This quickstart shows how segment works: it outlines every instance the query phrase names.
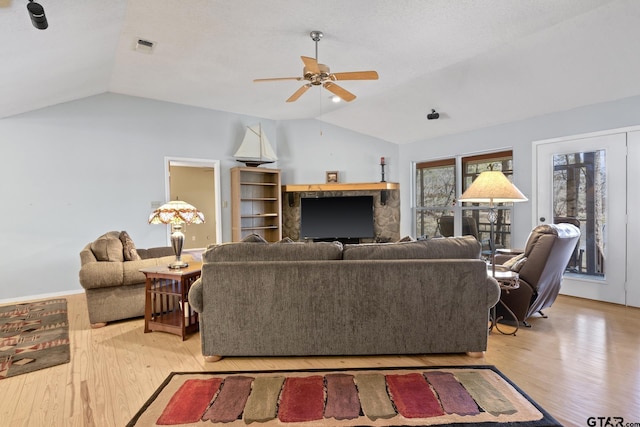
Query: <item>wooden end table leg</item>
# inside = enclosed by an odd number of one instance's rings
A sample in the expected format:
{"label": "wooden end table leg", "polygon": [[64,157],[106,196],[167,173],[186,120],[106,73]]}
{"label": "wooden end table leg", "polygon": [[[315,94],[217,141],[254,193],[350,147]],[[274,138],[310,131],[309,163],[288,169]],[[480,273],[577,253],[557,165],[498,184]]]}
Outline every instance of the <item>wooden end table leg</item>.
{"label": "wooden end table leg", "polygon": [[152,279],[147,277],[145,281],[145,314],[144,329],[144,333],[149,333],[150,331],[149,326],[149,322],[151,318],[152,309],[151,304],[151,295],[150,290],[151,292]]}

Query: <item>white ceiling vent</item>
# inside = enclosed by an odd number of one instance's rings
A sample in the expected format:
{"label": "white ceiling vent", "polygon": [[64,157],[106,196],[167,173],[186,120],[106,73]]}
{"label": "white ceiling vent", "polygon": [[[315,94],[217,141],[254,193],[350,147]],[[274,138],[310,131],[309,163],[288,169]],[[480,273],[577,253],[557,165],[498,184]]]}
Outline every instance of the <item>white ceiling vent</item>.
{"label": "white ceiling vent", "polygon": [[136,42],[136,49],[138,52],[145,53],[152,53],[153,50],[155,45],[155,42],[139,38]]}

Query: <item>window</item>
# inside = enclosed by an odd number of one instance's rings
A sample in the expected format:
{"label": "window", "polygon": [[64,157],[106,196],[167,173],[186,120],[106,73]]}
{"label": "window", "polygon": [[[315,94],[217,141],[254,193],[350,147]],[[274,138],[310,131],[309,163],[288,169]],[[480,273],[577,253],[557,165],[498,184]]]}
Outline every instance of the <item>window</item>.
{"label": "window", "polygon": [[[463,183],[462,193],[466,190],[480,173],[489,170],[497,170],[501,171],[512,181],[513,169],[512,150],[500,152],[462,158],[463,171],[462,175]],[[511,205],[497,204],[495,207],[497,215],[495,226],[495,243],[497,248],[511,248]],[[465,203],[462,209],[462,217],[472,217],[478,226],[478,233],[480,241],[485,241],[489,239],[490,233],[490,224],[487,218],[487,214],[489,208],[488,204],[469,203]]]}
{"label": "window", "polygon": [[[462,207],[456,204],[456,199],[473,181],[482,172],[488,170],[501,170],[510,180],[513,172],[512,150],[479,155],[454,158],[418,163],[416,165],[415,206],[415,236],[453,236],[454,234],[473,235],[482,242],[489,242],[490,226],[487,216],[489,205],[465,203]],[[511,225],[511,205],[498,204],[496,208],[498,215],[496,226],[496,247],[510,247]],[[454,226],[458,216],[461,229],[458,233],[454,232]],[[459,191],[457,182],[461,183]]]}
{"label": "window", "polygon": [[439,233],[441,217],[453,217],[452,207],[455,203],[456,193],[456,159],[447,159],[446,160],[421,163],[416,165],[416,236],[433,236]]}

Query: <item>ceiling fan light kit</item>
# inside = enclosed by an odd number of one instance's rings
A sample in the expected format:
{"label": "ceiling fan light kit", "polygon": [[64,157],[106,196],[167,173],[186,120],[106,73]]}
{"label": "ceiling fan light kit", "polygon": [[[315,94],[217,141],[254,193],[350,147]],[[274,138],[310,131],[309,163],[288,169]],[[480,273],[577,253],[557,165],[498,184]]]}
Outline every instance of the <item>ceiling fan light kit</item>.
{"label": "ceiling fan light kit", "polygon": [[307,82],[285,101],[288,102],[294,102],[312,86],[321,86],[341,99],[347,102],[353,101],[357,96],[335,83],[335,81],[354,80],[378,80],[378,75],[376,71],[362,71],[335,73],[331,73],[330,69],[327,65],[318,63],[318,43],[324,35],[321,31],[310,31],[310,37],[315,43],[315,58],[300,56],[304,65],[302,77],[289,77],[275,78],[255,79],[254,82],[259,82],[283,80],[290,80],[305,81]]}

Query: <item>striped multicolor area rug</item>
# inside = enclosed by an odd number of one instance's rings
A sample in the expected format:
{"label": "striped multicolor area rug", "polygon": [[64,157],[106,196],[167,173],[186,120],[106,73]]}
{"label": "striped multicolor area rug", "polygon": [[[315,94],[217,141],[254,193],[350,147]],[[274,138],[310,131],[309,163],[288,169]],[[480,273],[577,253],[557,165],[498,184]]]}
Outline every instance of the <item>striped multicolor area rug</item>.
{"label": "striped multicolor area rug", "polygon": [[463,367],[421,367],[337,370],[189,373],[172,373],[130,422],[127,426],[183,426],[204,425],[245,426],[249,424],[260,426],[401,426],[447,425],[482,426],[561,426],[558,422],[532,400],[493,366],[467,366]]}

